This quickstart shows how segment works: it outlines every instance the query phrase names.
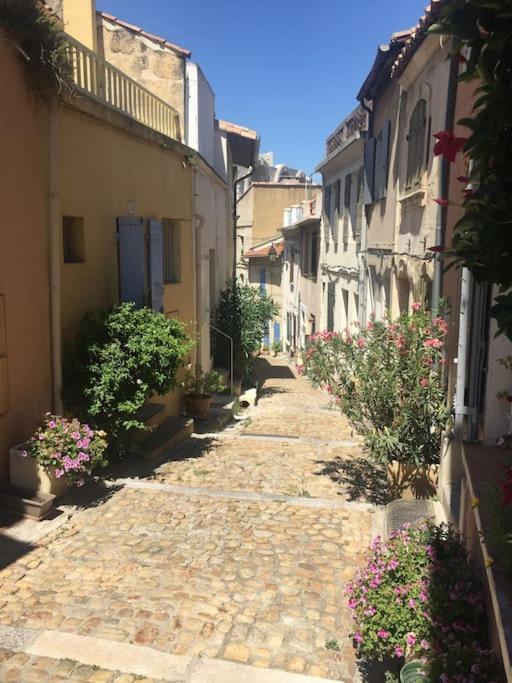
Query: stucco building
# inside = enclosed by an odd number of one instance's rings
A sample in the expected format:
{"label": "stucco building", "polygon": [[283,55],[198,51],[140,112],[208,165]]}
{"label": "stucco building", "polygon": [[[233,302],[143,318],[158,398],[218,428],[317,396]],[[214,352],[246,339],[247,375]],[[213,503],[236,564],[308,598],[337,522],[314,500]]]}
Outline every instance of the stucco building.
{"label": "stucco building", "polygon": [[368,114],[362,107],[357,107],[326,140],[326,157],[315,169],[322,174],[324,205],[322,215],[321,248],[322,315],[321,326],[325,329],[341,331],[355,322],[365,322],[365,273],[363,252],[366,240],[366,219],[364,209],[364,185],[363,156],[368,124]]}

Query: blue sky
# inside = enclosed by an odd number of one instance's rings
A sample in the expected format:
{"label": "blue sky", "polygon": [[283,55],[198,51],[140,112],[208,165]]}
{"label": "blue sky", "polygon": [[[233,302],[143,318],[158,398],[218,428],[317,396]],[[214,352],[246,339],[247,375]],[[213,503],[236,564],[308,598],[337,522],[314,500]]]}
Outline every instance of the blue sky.
{"label": "blue sky", "polygon": [[261,137],[261,151],[274,151],[274,161],[301,168],[309,174],[323,156],[325,138],[355,106],[355,96],[374,59],[378,45],[387,42],[393,32],[412,26],[423,12],[427,0],[287,0],[121,0],[97,0],[97,7],[192,50],[192,60],[199,63],[215,92],[217,116],[258,130]]}

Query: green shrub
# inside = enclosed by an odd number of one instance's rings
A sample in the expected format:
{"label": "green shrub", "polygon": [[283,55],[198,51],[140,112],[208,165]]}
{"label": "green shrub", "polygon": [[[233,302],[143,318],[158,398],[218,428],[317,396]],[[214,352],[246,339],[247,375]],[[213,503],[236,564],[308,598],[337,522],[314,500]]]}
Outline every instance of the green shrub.
{"label": "green shrub", "polygon": [[[259,351],[269,322],[278,313],[278,309],[272,298],[259,289],[233,281],[229,281],[226,288],[221,294],[220,301],[216,311],[215,322],[216,327],[233,339],[234,365],[234,375],[240,379],[251,375],[250,366],[254,354]],[[216,362],[221,365],[229,368],[230,360],[230,342],[221,334],[217,335]]]}
{"label": "green shrub", "polygon": [[116,308],[87,314],[83,319],[77,336],[73,344],[66,349],[64,369],[64,399],[67,405],[96,428],[100,427],[116,440],[124,438],[129,430],[145,426],[135,417],[137,412],[152,394],[163,395],[176,386],[176,375],[192,346],[181,322],[146,308],[137,309],[133,303],[124,303]]}
{"label": "green shrub", "polygon": [[274,355],[276,355],[281,352],[282,352],[283,348],[282,342],[279,340],[273,341],[272,348]]}
{"label": "green shrub", "polygon": [[322,332],[310,337],[302,369],[314,385],[324,387],[361,435],[372,457],[385,465],[394,459],[402,463],[422,467],[439,462],[441,433],[450,419],[442,373],[442,349],[448,324],[440,317],[431,315],[415,304],[413,312],[403,314],[395,322],[381,321],[370,322],[366,328],[353,334],[347,329],[344,333]]}
{"label": "green shrub", "polygon": [[185,394],[198,398],[205,398],[209,397],[214,393],[218,393],[222,392],[226,389],[226,385],[224,379],[220,373],[214,370],[204,372],[200,366],[196,366],[195,370],[189,369],[180,385],[184,389]]}

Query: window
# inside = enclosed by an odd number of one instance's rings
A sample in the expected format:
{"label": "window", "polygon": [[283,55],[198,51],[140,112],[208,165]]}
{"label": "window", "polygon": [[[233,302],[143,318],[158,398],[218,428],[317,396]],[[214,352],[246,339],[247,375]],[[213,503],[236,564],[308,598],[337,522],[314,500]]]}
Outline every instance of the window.
{"label": "window", "polygon": [[289,275],[289,281],[291,286],[293,287],[294,279],[294,269],[295,261],[294,256],[295,252],[295,248],[293,245],[290,249],[289,268],[290,268]]}
{"label": "window", "polygon": [[349,300],[349,291],[346,289],[342,289],[343,304],[345,320],[345,326],[348,327],[350,323]]}
{"label": "window", "polygon": [[319,231],[314,231],[311,235],[311,247],[310,254],[311,258],[310,271],[311,275],[316,278],[317,277],[318,267],[319,243]]}
{"label": "window", "polygon": [[414,188],[419,185],[424,166],[425,156],[426,124],[427,126],[426,113],[427,104],[424,99],[420,99],[416,105],[411,116],[409,126],[409,132],[407,136],[408,147],[407,162],[406,189]]}
{"label": "window", "polygon": [[351,221],[350,211],[351,205],[351,199],[352,177],[350,173],[345,176],[344,196],[343,215],[343,242],[344,250],[347,250],[349,235],[349,229]]}
{"label": "window", "polygon": [[164,282],[169,283],[176,283],[180,282],[181,276],[181,254],[180,225],[178,221],[165,218],[162,220],[163,234],[163,251],[164,273]]}
{"label": "window", "polygon": [[357,184],[356,207],[355,227],[354,236],[356,244],[356,251],[359,252],[361,245],[361,235],[363,227],[364,215],[364,170],[362,167],[357,174]]}
{"label": "window", "polygon": [[84,221],[83,217],[63,216],[62,222],[63,232],[63,247],[64,263],[83,263],[85,259],[84,230]]}
{"label": "window", "polygon": [[334,322],[335,300],[335,283],[328,283],[327,292],[327,328],[330,332],[334,330]]}

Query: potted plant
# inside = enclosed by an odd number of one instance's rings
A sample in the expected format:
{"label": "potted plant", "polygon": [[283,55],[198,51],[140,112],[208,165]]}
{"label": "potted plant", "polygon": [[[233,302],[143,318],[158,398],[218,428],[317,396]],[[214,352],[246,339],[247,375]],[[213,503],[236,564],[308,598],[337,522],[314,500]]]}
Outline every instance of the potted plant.
{"label": "potted plant", "polygon": [[107,444],[105,432],[92,430],[89,425],[80,423],[78,419],[68,419],[47,413],[42,424],[28,442],[10,449],[10,481],[13,486],[43,494],[61,495],[71,485],[81,486],[84,482],[84,477],[89,476],[95,468],[107,465],[104,455]]}
{"label": "potted plant", "polygon": [[185,392],[184,397],[185,409],[188,416],[195,418],[204,419],[208,417],[212,394],[216,392],[220,392],[226,390],[226,385],[222,376],[219,372],[212,370],[208,372],[204,372],[200,366],[196,366],[195,371],[189,370],[186,374],[182,385]]}
{"label": "potted plant", "polygon": [[283,348],[282,346],[282,342],[279,340],[275,340],[272,345],[272,349],[275,358],[279,353],[281,353]]}

